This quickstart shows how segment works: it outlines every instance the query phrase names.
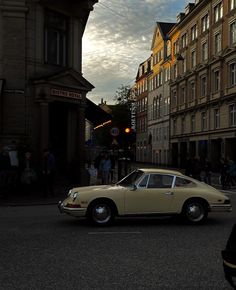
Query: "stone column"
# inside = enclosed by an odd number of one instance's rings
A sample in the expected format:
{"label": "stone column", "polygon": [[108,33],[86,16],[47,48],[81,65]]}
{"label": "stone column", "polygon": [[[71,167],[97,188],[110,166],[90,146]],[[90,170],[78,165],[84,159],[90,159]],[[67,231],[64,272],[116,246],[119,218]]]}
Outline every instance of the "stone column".
{"label": "stone column", "polygon": [[86,174],[85,165],[86,156],[85,155],[85,107],[84,105],[80,105],[78,108],[77,129],[77,155],[78,165],[77,169],[79,174],[78,179],[79,177],[79,184],[82,185],[86,185],[88,182]]}
{"label": "stone column", "polygon": [[40,150],[42,154],[43,150],[49,146],[49,104],[46,102],[41,102],[40,105],[40,142]]}

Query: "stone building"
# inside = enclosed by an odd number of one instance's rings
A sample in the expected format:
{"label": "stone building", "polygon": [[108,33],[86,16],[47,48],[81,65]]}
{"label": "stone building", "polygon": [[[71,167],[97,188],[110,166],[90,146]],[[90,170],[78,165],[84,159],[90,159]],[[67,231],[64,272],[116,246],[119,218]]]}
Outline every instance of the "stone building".
{"label": "stone building", "polygon": [[157,22],[154,32],[153,37],[151,51],[152,49],[152,70],[148,78],[149,87],[148,94],[148,133],[149,137],[148,148],[148,161],[154,163],[163,165],[167,165],[170,163],[169,156],[169,117],[170,95],[169,89],[171,60],[171,43],[168,34],[173,27],[174,23]]}
{"label": "stone building", "polygon": [[[0,143],[4,146],[13,142],[20,147],[32,150],[37,161],[41,161],[43,149],[47,147],[52,147],[57,159],[58,169],[65,171],[76,168],[76,174],[82,178],[84,163],[85,125],[86,115],[93,106],[90,101],[86,99],[87,92],[93,89],[93,85],[82,76],[82,38],[90,12],[97,0],[84,0],[80,1],[70,0],[59,0],[55,1],[47,0],[0,0]],[[100,116],[94,116],[95,125],[99,121]]]}
{"label": "stone building", "polygon": [[[186,162],[187,154],[191,157],[197,156],[201,159],[209,158],[216,169],[221,157],[226,157],[236,160],[236,154],[234,149],[236,144],[236,26],[236,2],[232,0],[228,1],[201,0],[187,5],[184,13],[178,14],[178,22],[175,27],[180,33],[177,45],[172,41],[172,45],[177,47],[176,54],[180,54],[183,60],[177,63],[177,74],[171,84],[171,112],[170,117],[171,121],[170,126],[171,130],[170,139],[173,165],[184,167]],[[172,32],[170,36],[172,39]]]}
{"label": "stone building", "polygon": [[136,161],[141,162],[148,162],[148,145],[149,141],[147,125],[148,96],[148,76],[151,71],[151,57],[145,61],[139,65],[139,66],[136,78],[136,121],[137,119],[136,128]]}

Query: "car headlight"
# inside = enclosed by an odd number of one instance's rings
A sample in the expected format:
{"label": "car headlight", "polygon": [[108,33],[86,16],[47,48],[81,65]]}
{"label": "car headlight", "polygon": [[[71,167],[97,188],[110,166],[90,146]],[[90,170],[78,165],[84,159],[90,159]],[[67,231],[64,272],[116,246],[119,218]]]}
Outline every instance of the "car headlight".
{"label": "car headlight", "polygon": [[75,192],[71,194],[71,199],[72,197],[73,201],[75,200],[78,194],[78,192]]}
{"label": "car headlight", "polygon": [[70,196],[72,192],[72,189],[70,189],[68,193],[68,196]]}

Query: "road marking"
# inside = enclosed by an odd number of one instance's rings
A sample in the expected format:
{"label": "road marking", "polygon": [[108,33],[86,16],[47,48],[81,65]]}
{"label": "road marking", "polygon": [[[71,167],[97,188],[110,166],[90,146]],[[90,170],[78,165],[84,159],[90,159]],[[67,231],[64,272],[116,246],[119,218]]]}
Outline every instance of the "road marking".
{"label": "road marking", "polygon": [[141,234],[141,233],[140,231],[126,232],[107,232],[109,231],[102,232],[98,231],[100,232],[88,232],[89,235],[105,235],[120,234]]}

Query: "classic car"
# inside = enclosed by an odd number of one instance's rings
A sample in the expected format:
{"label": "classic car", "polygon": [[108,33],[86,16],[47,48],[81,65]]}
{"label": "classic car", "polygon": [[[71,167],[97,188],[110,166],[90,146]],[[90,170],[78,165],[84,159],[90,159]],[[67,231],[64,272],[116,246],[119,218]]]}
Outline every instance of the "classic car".
{"label": "classic car", "polygon": [[124,217],[129,216],[170,215],[180,215],[188,222],[192,224],[198,224],[206,221],[209,212],[228,212],[232,211],[230,199],[225,195],[215,188],[185,175],[177,171],[151,168],[147,169],[138,169],[133,171],[117,183],[110,185],[100,185],[81,187],[76,187],[70,190],[66,199],[59,202],[58,206],[61,213],[66,213],[72,216],[79,217],[86,217],[88,220],[97,225],[106,225],[111,223],[116,216]]}

